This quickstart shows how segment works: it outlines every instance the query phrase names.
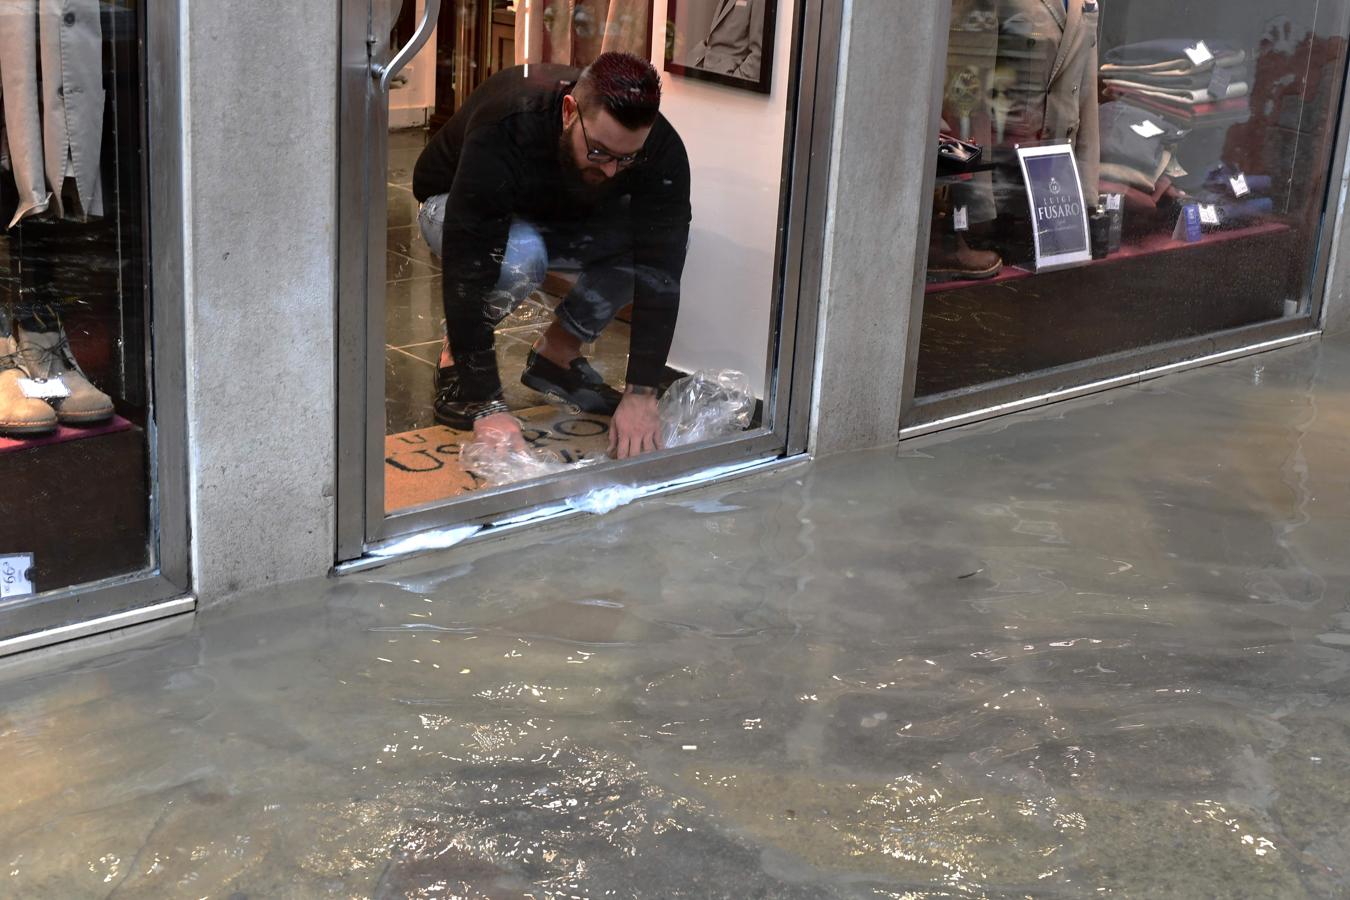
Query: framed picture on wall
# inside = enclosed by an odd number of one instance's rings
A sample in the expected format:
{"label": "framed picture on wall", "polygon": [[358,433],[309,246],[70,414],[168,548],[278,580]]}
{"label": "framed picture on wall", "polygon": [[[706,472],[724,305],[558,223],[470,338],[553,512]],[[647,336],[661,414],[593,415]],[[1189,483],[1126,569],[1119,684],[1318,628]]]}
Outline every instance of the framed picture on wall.
{"label": "framed picture on wall", "polygon": [[773,46],[776,17],[776,0],[668,0],[665,49],[665,69],[673,74],[715,82],[768,95],[771,90]]}

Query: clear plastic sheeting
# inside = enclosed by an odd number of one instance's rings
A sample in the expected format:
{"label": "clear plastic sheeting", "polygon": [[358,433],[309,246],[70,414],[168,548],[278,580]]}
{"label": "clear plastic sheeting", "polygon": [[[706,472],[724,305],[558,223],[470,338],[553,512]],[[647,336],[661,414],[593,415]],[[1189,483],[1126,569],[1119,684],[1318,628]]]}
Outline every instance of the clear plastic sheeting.
{"label": "clear plastic sheeting", "polygon": [[498,486],[595,465],[603,460],[604,456],[590,456],[569,462],[557,453],[540,448],[513,446],[502,440],[473,441],[463,446],[460,453],[460,459],[465,468],[484,479],[491,485]]}
{"label": "clear plastic sheeting", "polygon": [[[750,423],[756,400],[747,377],[739,371],[728,369],[717,371],[701,371],[676,380],[659,401],[662,448],[688,445],[733,434],[746,429]],[[460,459],[464,467],[495,487],[596,465],[608,458],[598,453],[574,461],[548,449],[512,445],[503,440],[488,439],[471,442],[461,449]],[[592,512],[605,512],[636,499],[632,488],[619,485],[600,489],[571,502],[574,507]]]}
{"label": "clear plastic sheeting", "polygon": [[687,445],[733,434],[748,428],[755,405],[755,397],[746,374],[735,370],[727,369],[714,372],[703,370],[675,381],[659,401],[659,409],[662,422],[662,446],[667,448]]}

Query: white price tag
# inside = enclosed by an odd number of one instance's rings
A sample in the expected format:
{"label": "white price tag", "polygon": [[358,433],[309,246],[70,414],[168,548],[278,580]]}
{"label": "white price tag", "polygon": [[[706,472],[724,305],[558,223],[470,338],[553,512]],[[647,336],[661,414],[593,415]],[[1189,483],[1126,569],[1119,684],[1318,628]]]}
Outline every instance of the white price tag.
{"label": "white price tag", "polygon": [[1218,212],[1215,206],[1210,204],[1199,204],[1199,211],[1200,221],[1202,225],[1210,225],[1217,226],[1219,223],[1219,217]]}
{"label": "white price tag", "polygon": [[13,554],[11,555],[0,555],[0,599],[6,599],[25,596],[35,593],[31,578],[31,572],[34,562],[33,554]]}
{"label": "white price tag", "polygon": [[1118,211],[1122,209],[1122,195],[1118,193],[1106,194],[1106,207],[1108,211]]}
{"label": "white price tag", "polygon": [[19,379],[19,388],[26,398],[43,400],[52,399],[64,399],[71,396],[71,392],[60,377],[41,381],[25,378]]}
{"label": "white price tag", "polygon": [[1215,58],[1207,46],[1204,41],[1199,41],[1195,47],[1186,48],[1185,52],[1195,66],[1199,66]]}
{"label": "white price tag", "polygon": [[1147,139],[1163,134],[1164,130],[1150,120],[1145,120],[1141,123],[1131,126],[1132,130],[1141,137]]}
{"label": "white price tag", "polygon": [[954,230],[958,232],[969,230],[968,209],[965,205],[956,209],[954,215]]}
{"label": "white price tag", "polygon": [[1234,194],[1236,198],[1241,198],[1247,195],[1251,192],[1244,173],[1238,173],[1229,180],[1229,182]]}

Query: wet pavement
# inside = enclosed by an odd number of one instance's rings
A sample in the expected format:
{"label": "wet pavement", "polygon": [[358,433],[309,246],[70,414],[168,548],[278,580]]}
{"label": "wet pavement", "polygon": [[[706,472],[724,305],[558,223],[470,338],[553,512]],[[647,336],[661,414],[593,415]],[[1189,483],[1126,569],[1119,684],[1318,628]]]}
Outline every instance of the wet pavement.
{"label": "wet pavement", "polygon": [[1350,341],[1284,350],[906,444],[630,507],[606,517],[402,564],[366,575],[293,586],[202,613],[189,630],[47,672],[0,670],[0,856],[7,897],[903,898],[978,897],[1346,897],[1350,883]]}

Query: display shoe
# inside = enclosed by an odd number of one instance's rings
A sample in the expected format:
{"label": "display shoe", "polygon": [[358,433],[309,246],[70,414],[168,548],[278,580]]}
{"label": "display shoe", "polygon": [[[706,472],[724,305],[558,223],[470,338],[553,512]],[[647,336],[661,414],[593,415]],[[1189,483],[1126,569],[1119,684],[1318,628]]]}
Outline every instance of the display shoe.
{"label": "display shoe", "polygon": [[565,368],[541,356],[532,349],[527,356],[527,363],[520,380],[526,386],[542,394],[550,401],[564,406],[574,411],[612,416],[622,399],[622,394],[608,385],[600,374],[582,357],[576,358]]}
{"label": "display shoe", "polygon": [[78,426],[96,424],[110,418],[115,410],[109,396],[96,388],[83,373],[75,360],[60,321],[52,314],[35,318],[32,326],[21,323],[18,329],[18,361],[29,377],[40,382],[60,381],[69,392],[68,396],[48,399],[61,424]]}
{"label": "display shoe", "polygon": [[7,323],[0,317],[0,434],[21,435],[33,435],[49,433],[58,427],[58,419],[55,410],[45,401],[28,397],[21,388],[20,382],[29,376],[19,365],[16,340],[9,332]]}
{"label": "display shoe", "polygon": [[462,431],[472,431],[476,420],[484,416],[500,413],[510,413],[509,409],[502,400],[476,401],[463,399],[460,381],[456,374],[456,366],[438,367],[436,378],[437,392],[433,406],[434,418],[440,424]]}
{"label": "display shoe", "polygon": [[940,282],[962,280],[980,280],[995,277],[1002,270],[1003,262],[998,252],[979,250],[970,247],[961,233],[944,233],[935,230],[930,246],[928,261],[928,282]]}

